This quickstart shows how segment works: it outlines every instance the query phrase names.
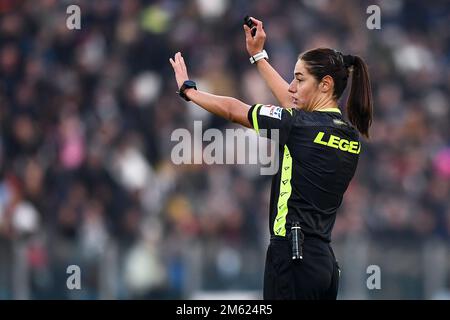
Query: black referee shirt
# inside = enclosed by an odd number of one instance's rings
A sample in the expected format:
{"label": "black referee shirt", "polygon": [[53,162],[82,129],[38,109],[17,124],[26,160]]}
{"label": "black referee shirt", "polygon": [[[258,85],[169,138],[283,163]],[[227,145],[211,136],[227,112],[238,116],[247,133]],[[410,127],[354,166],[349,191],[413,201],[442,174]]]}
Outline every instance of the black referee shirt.
{"label": "black referee shirt", "polygon": [[279,143],[279,168],[272,180],[270,204],[270,235],[284,236],[288,235],[292,221],[299,221],[305,235],[316,236],[330,243],[332,229],[335,222],[336,214],[348,185],[355,173],[361,147],[357,130],[344,120],[339,109],[335,108],[326,109],[321,111],[307,112],[300,109],[285,109],[277,106],[256,104],[252,106],[248,113],[248,119],[256,131],[261,135],[272,139]]}

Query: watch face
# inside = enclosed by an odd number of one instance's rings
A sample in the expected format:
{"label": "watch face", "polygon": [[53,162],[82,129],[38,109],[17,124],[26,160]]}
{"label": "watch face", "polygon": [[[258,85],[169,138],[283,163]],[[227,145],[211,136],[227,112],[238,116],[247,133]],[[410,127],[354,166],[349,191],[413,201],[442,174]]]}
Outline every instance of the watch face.
{"label": "watch face", "polygon": [[196,87],[196,83],[195,82],[191,80],[188,80],[183,83],[185,84],[187,88],[191,88]]}

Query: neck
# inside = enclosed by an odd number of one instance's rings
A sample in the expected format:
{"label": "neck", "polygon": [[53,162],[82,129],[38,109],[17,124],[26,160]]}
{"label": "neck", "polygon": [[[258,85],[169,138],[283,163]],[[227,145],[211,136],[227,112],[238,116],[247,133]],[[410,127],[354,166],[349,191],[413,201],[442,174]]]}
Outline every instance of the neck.
{"label": "neck", "polygon": [[334,108],[338,108],[338,106],[337,101],[336,101],[331,97],[321,97],[323,98],[318,98],[311,106],[310,110],[312,111],[316,111],[324,109]]}

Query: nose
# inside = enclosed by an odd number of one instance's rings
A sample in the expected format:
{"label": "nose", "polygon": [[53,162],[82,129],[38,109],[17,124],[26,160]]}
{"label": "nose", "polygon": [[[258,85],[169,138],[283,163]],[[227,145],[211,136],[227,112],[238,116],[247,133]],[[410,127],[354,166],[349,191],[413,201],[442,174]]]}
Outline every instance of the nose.
{"label": "nose", "polygon": [[296,92],[295,83],[295,79],[293,79],[289,85],[289,89],[287,90],[291,93],[295,93]]}

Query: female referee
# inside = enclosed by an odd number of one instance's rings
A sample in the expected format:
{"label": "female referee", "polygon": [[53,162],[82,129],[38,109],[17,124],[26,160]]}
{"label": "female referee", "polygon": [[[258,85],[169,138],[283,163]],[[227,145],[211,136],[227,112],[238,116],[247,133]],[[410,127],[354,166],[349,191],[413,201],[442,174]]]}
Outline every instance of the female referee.
{"label": "female referee", "polygon": [[[367,66],[359,56],[344,55],[332,49],[320,48],[308,51],[300,55],[294,69],[294,78],[289,85],[269,64],[267,54],[263,49],[265,38],[262,22],[252,18],[257,30],[254,38],[249,28],[244,25],[247,49],[252,63],[256,64],[260,73],[279,102],[280,106],[256,104],[250,106],[234,98],[214,95],[197,90],[195,83],[189,79],[185,63],[180,51],[169,60],[174,70],[180,96],[195,103],[208,111],[249,128],[253,128],[259,133],[267,132],[268,139],[278,137],[280,164],[278,171],[273,177],[270,204],[269,220],[271,239],[267,252],[264,277],[264,299],[337,299],[340,270],[330,244],[333,225],[345,191],[355,172],[361,148],[359,133],[367,137],[372,120],[372,96]],[[352,82],[349,96],[346,106],[349,122],[344,119],[338,106],[338,101],[346,87],[350,72],[352,72]]]}

